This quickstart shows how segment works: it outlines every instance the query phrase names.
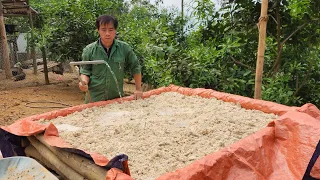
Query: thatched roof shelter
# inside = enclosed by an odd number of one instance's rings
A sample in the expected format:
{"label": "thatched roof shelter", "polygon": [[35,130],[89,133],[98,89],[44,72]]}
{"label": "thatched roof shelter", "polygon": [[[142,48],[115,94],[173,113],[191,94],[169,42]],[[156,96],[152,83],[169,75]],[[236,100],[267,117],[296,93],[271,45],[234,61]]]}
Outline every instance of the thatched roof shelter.
{"label": "thatched roof shelter", "polygon": [[29,16],[29,8],[30,10],[30,11],[33,15],[39,13],[31,7],[30,8],[29,2],[29,0],[2,0],[3,10],[3,14],[5,17],[16,16]]}
{"label": "thatched roof shelter", "polygon": [[[38,12],[34,10],[34,9],[30,7],[29,0],[0,0],[0,30],[1,44],[1,48],[3,59],[3,64],[5,71],[6,75],[6,79],[11,77],[10,63],[9,56],[9,52],[8,48],[6,31],[5,30],[4,17],[17,16],[29,16],[29,18],[31,29],[31,36],[33,36],[32,28],[33,30],[32,16],[38,14]],[[35,50],[34,45],[31,45],[32,57],[34,61],[34,70],[35,74],[37,73],[37,69],[35,55]]]}

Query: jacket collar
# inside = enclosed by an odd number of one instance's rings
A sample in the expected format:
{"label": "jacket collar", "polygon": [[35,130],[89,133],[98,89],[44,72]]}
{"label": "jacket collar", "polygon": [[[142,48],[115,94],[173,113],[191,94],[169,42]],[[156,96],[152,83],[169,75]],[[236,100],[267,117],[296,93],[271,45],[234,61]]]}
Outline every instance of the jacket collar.
{"label": "jacket collar", "polygon": [[[114,41],[112,45],[112,49],[114,47],[118,47],[119,45],[119,43],[117,39],[114,39]],[[104,47],[103,46],[101,42],[101,38],[99,38],[97,42],[98,47],[99,46],[100,46]]]}

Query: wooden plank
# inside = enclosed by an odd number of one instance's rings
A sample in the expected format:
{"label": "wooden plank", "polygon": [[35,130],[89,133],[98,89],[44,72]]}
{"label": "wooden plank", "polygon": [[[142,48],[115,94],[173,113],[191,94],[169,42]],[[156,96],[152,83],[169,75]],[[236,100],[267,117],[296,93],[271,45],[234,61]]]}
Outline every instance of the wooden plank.
{"label": "wooden plank", "polygon": [[29,8],[29,6],[27,5],[6,5],[8,6],[4,6],[3,9],[20,9]]}
{"label": "wooden plank", "polygon": [[16,17],[29,16],[28,14],[18,13],[13,13],[15,14],[9,13],[11,14],[4,14],[4,17]]}
{"label": "wooden plank", "polygon": [[25,0],[4,0],[1,2],[5,4],[6,3],[18,4],[19,2],[19,4],[23,3],[27,3],[27,1]]}

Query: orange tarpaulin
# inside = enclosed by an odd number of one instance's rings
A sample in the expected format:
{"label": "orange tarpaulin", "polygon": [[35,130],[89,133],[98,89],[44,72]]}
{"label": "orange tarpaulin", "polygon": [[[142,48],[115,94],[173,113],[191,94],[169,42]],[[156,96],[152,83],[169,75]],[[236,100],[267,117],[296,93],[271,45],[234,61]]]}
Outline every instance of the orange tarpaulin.
{"label": "orange tarpaulin", "polygon": [[[243,139],[215,153],[213,153],[190,165],[174,172],[163,175],[157,180],[172,179],[246,179],[302,179],[310,159],[320,138],[320,121],[307,114],[293,111],[285,114],[278,119],[270,123],[268,127],[263,129],[258,132]],[[314,172],[314,177],[319,177],[320,171]]]}
{"label": "orange tarpaulin", "polygon": [[[266,113],[273,113],[281,116],[279,118],[269,123],[267,127],[217,152],[215,152],[189,165],[174,172],[168,173],[163,175],[158,178],[159,180],[168,179],[302,179],[311,158],[320,139],[320,111],[313,104],[307,104],[301,107],[291,107],[271,102],[261,100],[257,100],[241,96],[199,88],[195,89],[187,88],[172,85],[143,93],[145,98],[165,92],[178,92],[187,95],[196,95],[207,98],[216,98],[228,102],[239,103],[243,108],[260,110]],[[119,98],[114,100],[105,101],[87,104],[50,112],[25,118],[17,121],[13,124],[5,127],[1,125],[1,129],[19,136],[30,136],[44,132],[45,139],[51,146],[62,147],[71,147],[68,143],[64,142],[58,135],[58,131],[54,125],[43,125],[36,122],[36,120],[43,119],[52,119],[60,116],[64,116],[83,109],[96,106],[102,106],[121,101]],[[125,172],[114,169],[109,170],[105,179],[131,179],[129,170],[126,162],[124,162]],[[105,157],[96,153],[83,151],[91,156],[97,165],[104,166],[110,161]],[[319,159],[312,168],[311,175],[316,178],[320,177]],[[134,100],[132,96],[121,99],[124,101]]]}

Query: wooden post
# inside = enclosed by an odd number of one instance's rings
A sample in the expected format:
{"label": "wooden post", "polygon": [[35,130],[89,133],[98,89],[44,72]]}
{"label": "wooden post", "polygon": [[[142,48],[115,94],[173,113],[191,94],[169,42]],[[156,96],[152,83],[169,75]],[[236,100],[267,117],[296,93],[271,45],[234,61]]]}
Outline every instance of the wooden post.
{"label": "wooden post", "polygon": [[260,15],[258,27],[259,27],[259,37],[258,50],[257,57],[256,70],[255,83],[255,87],[254,98],[257,99],[261,99],[261,95],[262,79],[263,71],[264,59],[265,47],[266,31],[268,18],[267,14],[268,8],[268,0],[262,0],[261,11],[261,15]]}
{"label": "wooden post", "polygon": [[15,62],[15,63],[20,62],[18,58],[17,52],[18,52],[17,38],[19,38],[15,35],[12,37],[14,37],[13,44],[13,55]]}
{"label": "wooden post", "polygon": [[[31,30],[31,57],[33,60],[33,66],[34,74],[37,75],[37,65],[36,58],[35,45],[34,41],[33,28],[33,23],[32,14],[30,6],[28,8],[29,18]],[[29,2],[28,3],[29,5]]]}
{"label": "wooden post", "polygon": [[7,37],[7,39],[9,50],[9,58],[10,64],[15,64],[16,63],[13,56],[13,47],[11,43],[11,39],[10,35],[8,39],[8,35]]}
{"label": "wooden post", "polygon": [[1,46],[2,48],[0,50],[2,51],[3,63],[4,71],[5,69],[6,78],[9,79],[12,77],[10,64],[9,53],[7,39],[5,27],[4,20],[3,8],[2,1],[0,1],[0,30],[1,42]]}

